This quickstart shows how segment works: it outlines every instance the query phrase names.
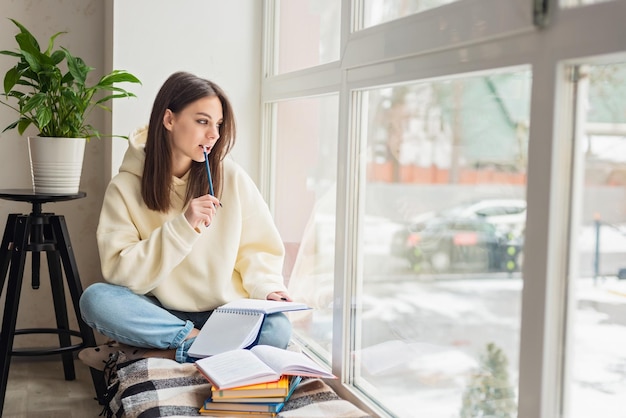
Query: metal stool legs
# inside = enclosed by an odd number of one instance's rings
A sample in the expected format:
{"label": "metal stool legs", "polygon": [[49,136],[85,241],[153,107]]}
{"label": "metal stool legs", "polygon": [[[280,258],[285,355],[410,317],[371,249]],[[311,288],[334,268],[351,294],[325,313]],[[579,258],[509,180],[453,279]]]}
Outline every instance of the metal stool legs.
{"label": "metal stool legs", "polygon": [[[35,210],[31,215],[9,214],[0,249],[0,295],[9,272],[6,292],[4,313],[0,337],[0,416],[3,409],[12,355],[32,356],[58,354],[62,357],[65,379],[72,381],[75,377],[74,360],[72,352],[83,347],[95,346],[95,338],[92,329],[84,323],[80,315],[79,304],[82,288],[64,217],[52,214],[43,214]],[[57,328],[36,328],[16,330],[16,324],[26,256],[27,251],[32,251],[33,277],[33,288],[39,288],[39,272],[33,271],[39,267],[39,253],[45,251],[49,269]],[[37,333],[59,334],[59,348],[13,350],[14,335]],[[80,331],[70,330],[69,325],[61,264],[64,271]],[[100,372],[92,370],[91,372],[98,399],[102,404],[106,388]],[[71,335],[81,337],[82,343],[72,345]]]}
{"label": "metal stool legs", "polygon": [[[2,259],[2,269],[5,274],[10,261],[11,268],[8,281],[5,302],[5,306],[0,337],[0,414],[3,409],[12,351],[22,280],[25,257],[26,252],[21,250],[22,246],[26,239],[27,230],[26,226],[27,222],[22,218],[18,221],[17,216],[13,217],[10,215],[3,238]],[[4,286],[5,276],[1,278]],[[19,244],[15,241],[18,237]],[[13,224],[9,223],[13,220]]]}
{"label": "metal stool legs", "polygon": [[[96,346],[96,342],[93,331],[83,320],[80,313],[79,301],[83,291],[76,263],[64,217],[59,215],[51,218],[51,224],[61,256],[65,273],[68,283],[70,293],[80,332],[82,336],[83,347],[89,347]],[[90,371],[99,403],[104,404],[104,397],[107,389],[105,384],[103,372],[90,368]]]}

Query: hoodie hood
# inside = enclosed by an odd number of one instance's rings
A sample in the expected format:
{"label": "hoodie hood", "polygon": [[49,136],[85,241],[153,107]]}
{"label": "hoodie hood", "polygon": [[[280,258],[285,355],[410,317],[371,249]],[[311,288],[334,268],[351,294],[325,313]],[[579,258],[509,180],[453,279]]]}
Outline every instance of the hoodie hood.
{"label": "hoodie hood", "polygon": [[146,146],[148,127],[146,126],[137,129],[130,134],[128,142],[129,146],[125,154],[119,170],[121,172],[127,172],[135,175],[141,177],[143,173],[143,169],[145,161],[145,144]]}
{"label": "hoodie hood", "polygon": [[[128,141],[129,145],[119,170],[120,173],[130,173],[140,179],[143,175],[145,160],[145,148],[147,140],[148,127],[147,125],[133,131],[130,135]],[[177,197],[181,204],[184,199],[186,193],[186,189],[189,173],[188,171],[184,176],[180,178],[172,176],[171,181],[171,190]]]}

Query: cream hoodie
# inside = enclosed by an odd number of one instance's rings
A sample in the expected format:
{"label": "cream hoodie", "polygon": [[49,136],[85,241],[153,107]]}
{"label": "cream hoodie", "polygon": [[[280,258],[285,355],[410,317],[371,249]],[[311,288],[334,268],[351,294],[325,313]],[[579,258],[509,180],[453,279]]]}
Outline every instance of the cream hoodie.
{"label": "cream hoodie", "polygon": [[144,151],[148,128],[142,128],[132,134],[119,173],[111,181],[106,191],[97,230],[97,239],[103,275],[107,282],[128,287],[137,294],[150,294],[158,298],[164,307],[177,310],[191,312],[210,310],[232,300],[245,297],[264,299],[271,292],[285,290],[281,273],[284,254],[284,247],[267,206],[254,183],[241,167],[227,157],[224,162],[224,180],[221,200],[223,207],[218,209],[211,225],[198,232],[186,221],[183,204],[188,177],[173,178],[172,208],[167,214],[148,209],[142,200],[140,187],[145,157]]}

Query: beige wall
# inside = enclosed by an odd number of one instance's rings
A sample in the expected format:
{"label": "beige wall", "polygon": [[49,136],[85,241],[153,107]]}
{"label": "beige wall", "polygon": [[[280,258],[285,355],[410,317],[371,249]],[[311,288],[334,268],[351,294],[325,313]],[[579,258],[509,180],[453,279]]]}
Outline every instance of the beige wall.
{"label": "beige wall", "polygon": [[[103,74],[104,56],[103,52],[104,38],[104,8],[102,0],[0,0],[0,50],[15,50],[14,36],[17,32],[16,28],[7,18],[13,18],[26,26],[45,47],[50,36],[59,31],[69,32],[57,38],[57,45],[66,47],[76,55],[84,59],[87,64],[96,68],[91,75],[91,80]],[[65,215],[83,286],[101,280],[95,237],[95,231],[104,188],[103,141],[93,140],[87,144],[80,188],[88,194],[86,198],[69,202],[44,204],[43,211]],[[18,318],[18,328],[55,326],[47,268],[41,268],[41,287],[38,291],[30,288],[31,267],[29,255],[26,265]],[[30,188],[30,177],[27,144],[24,137],[20,137],[16,129],[0,134],[0,188]],[[29,213],[31,208],[29,204],[0,200],[0,222],[3,231],[7,215],[11,213]],[[1,130],[14,120],[16,115],[2,106],[0,110],[0,124]],[[16,338],[15,346],[25,346],[42,343],[42,337],[21,336]],[[15,62],[3,54],[0,58],[0,74],[3,78],[5,73]],[[92,123],[104,132],[103,116],[99,114],[93,117]],[[41,265],[46,266],[44,256]]]}
{"label": "beige wall", "polygon": [[[145,83],[135,90],[139,97],[114,106],[112,116],[101,114],[94,116],[92,123],[102,132],[110,132],[113,125],[115,134],[127,135],[130,130],[146,122],[156,90],[170,73],[177,70],[187,70],[212,79],[222,85],[231,97],[239,125],[238,141],[233,155],[258,182],[259,151],[261,48],[261,2],[254,0],[237,0],[225,2],[217,0],[188,0],[177,3],[167,0],[0,0],[0,50],[14,49],[16,28],[6,18],[11,17],[23,23],[43,44],[54,32],[68,31],[57,39],[57,45],[66,47],[96,69],[92,74],[92,80],[113,68],[130,70]],[[44,205],[44,211],[65,215],[83,286],[102,280],[95,237],[95,232],[104,191],[111,174],[116,172],[126,145],[122,140],[112,147],[109,140],[92,140],[87,146],[80,189],[88,193],[86,198],[74,201]],[[14,130],[0,134],[0,188],[27,188],[31,186],[26,140]],[[30,288],[31,269],[28,256],[18,319],[18,328],[55,326],[47,269],[42,267],[42,286],[38,291]],[[0,200],[0,224],[3,231],[8,213],[26,213],[31,210],[28,204]],[[15,347],[42,344],[42,337],[21,336],[15,339]],[[15,119],[12,112],[0,105],[0,131]],[[13,60],[0,54],[0,77],[13,65]],[[0,306],[4,306],[4,292]]]}

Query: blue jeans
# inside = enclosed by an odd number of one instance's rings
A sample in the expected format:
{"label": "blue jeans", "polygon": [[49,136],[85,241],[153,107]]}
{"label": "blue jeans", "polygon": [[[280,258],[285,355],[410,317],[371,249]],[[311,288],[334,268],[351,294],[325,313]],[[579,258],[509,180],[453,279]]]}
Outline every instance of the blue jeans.
{"label": "blue jeans", "polygon": [[[83,293],[80,300],[80,308],[82,317],[85,322],[100,333],[121,343],[137,347],[176,350],[176,361],[180,363],[196,361],[196,359],[187,356],[187,351],[195,338],[185,339],[194,328],[201,328],[212,312],[184,312],[165,309],[154,297],[135,294],[126,287],[103,283],[96,283],[89,286]],[[257,343],[282,348],[286,348],[291,336],[291,323],[283,313],[268,314],[263,323]]]}

